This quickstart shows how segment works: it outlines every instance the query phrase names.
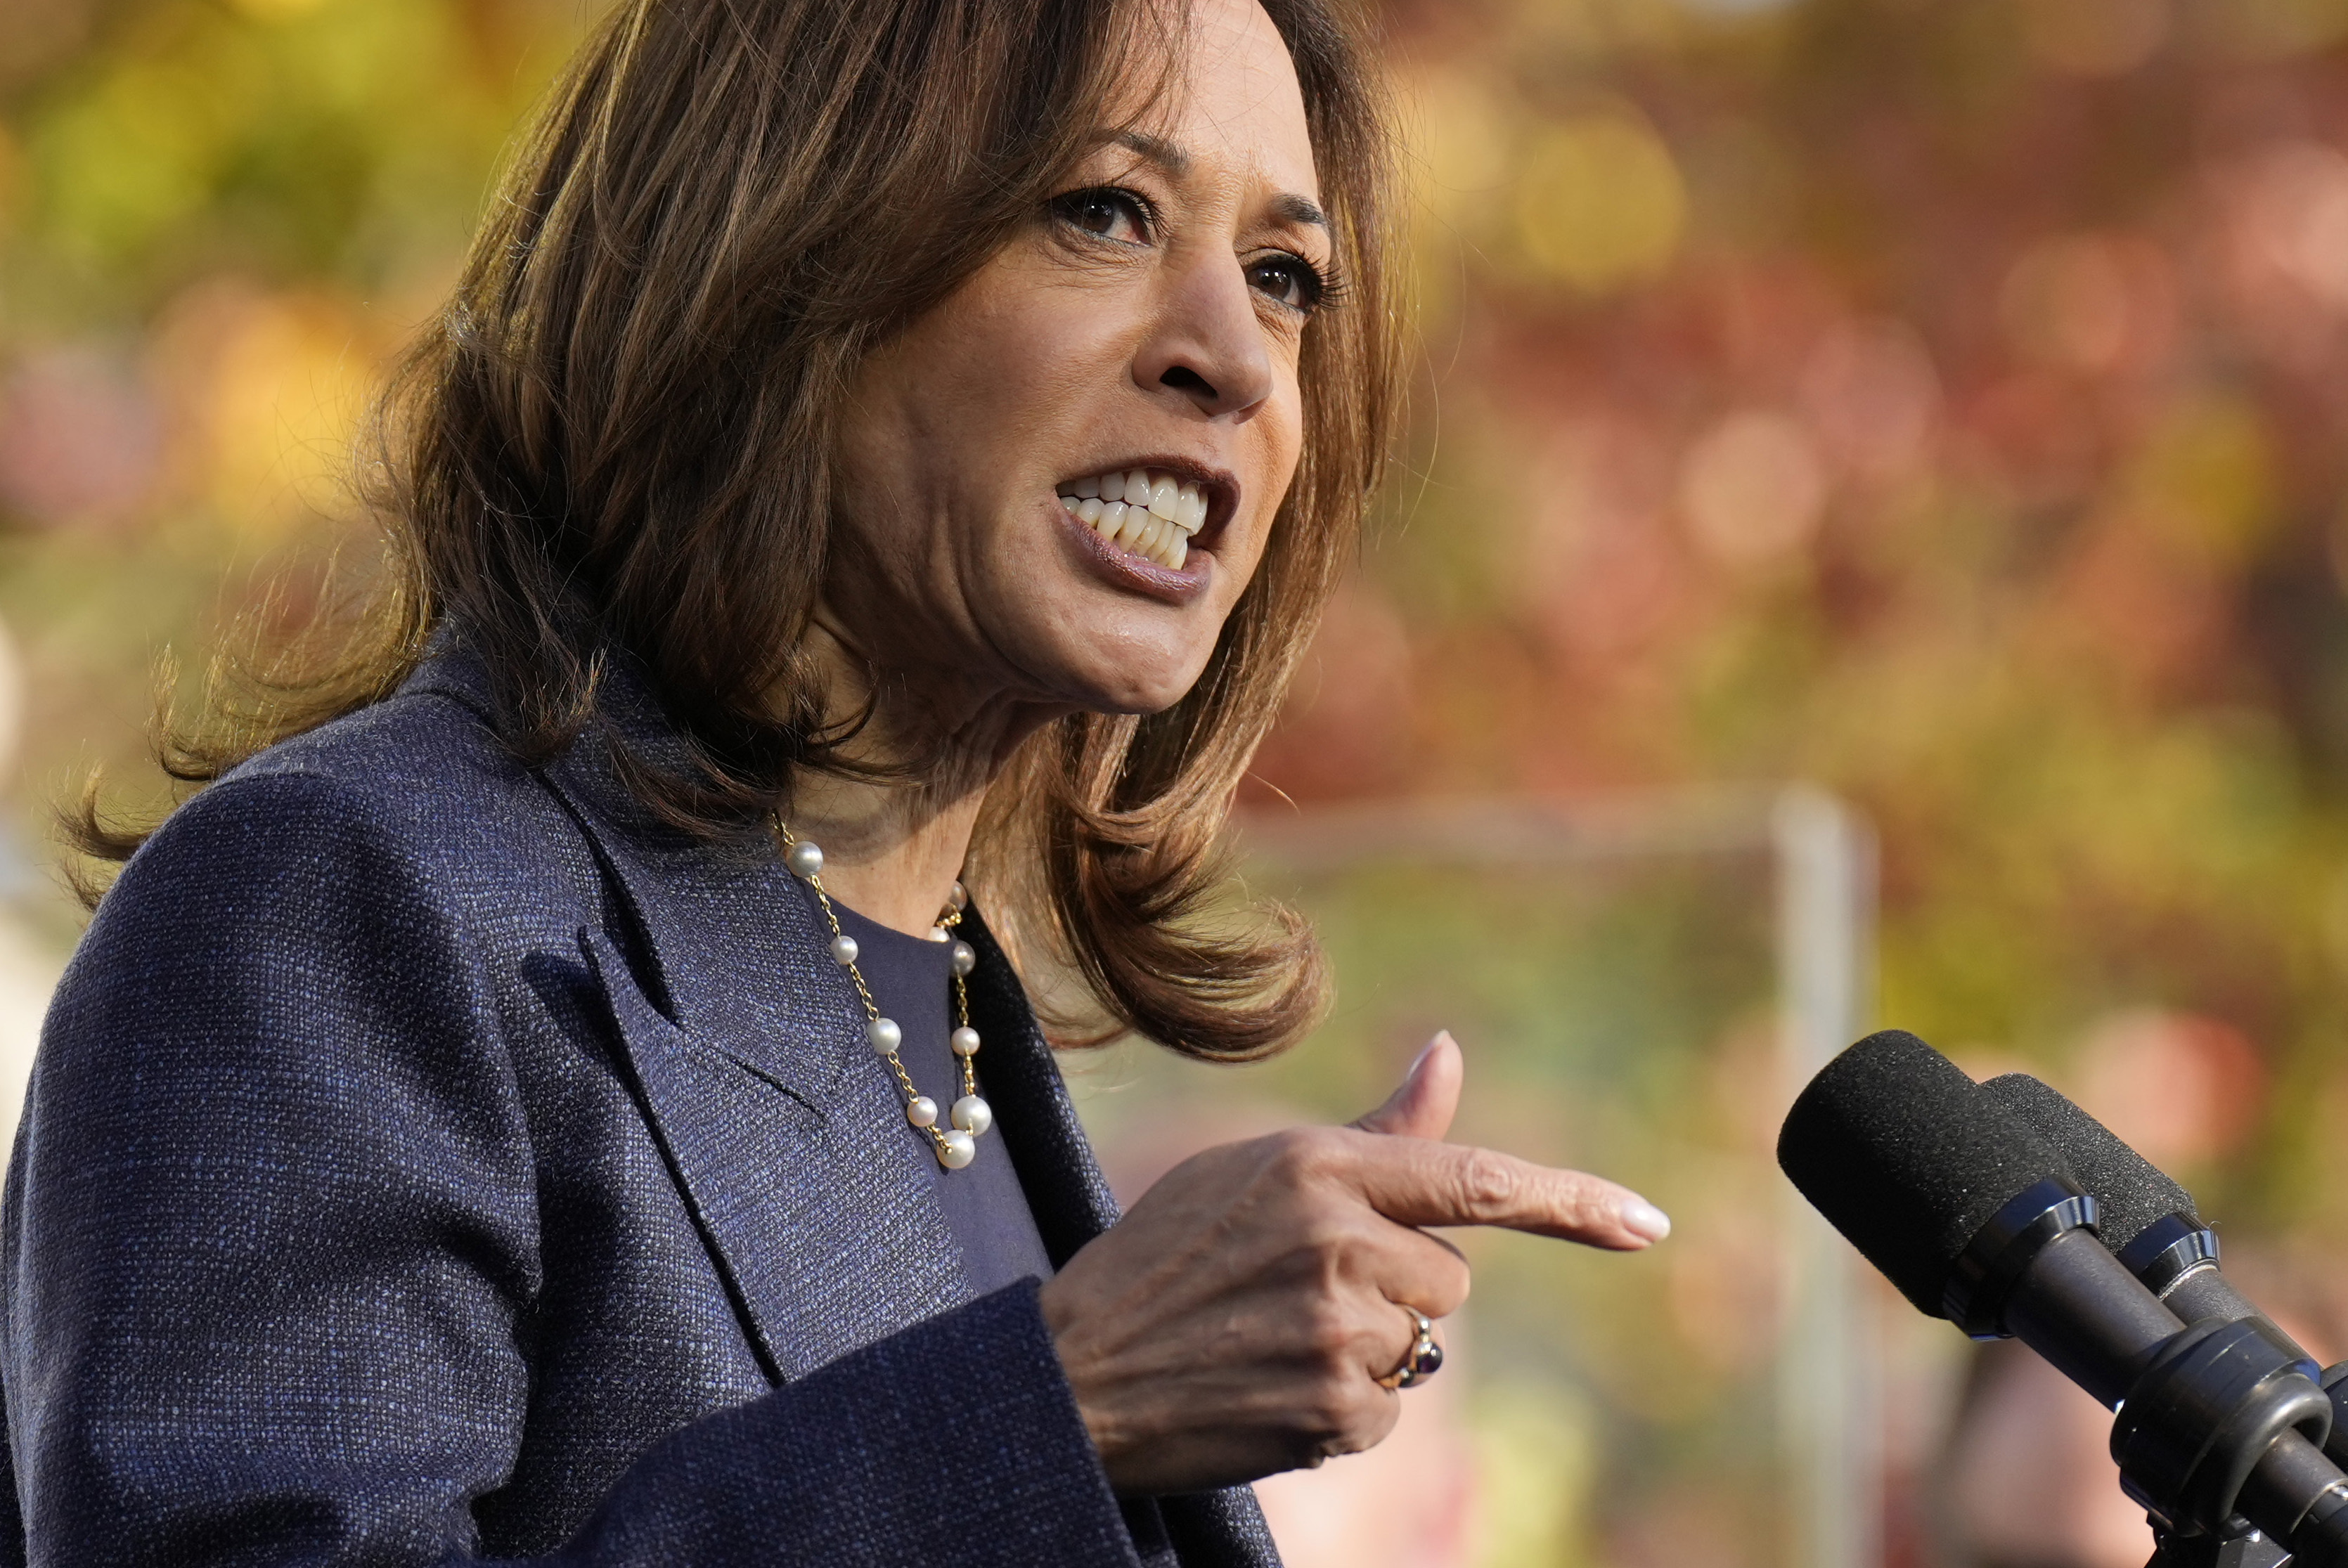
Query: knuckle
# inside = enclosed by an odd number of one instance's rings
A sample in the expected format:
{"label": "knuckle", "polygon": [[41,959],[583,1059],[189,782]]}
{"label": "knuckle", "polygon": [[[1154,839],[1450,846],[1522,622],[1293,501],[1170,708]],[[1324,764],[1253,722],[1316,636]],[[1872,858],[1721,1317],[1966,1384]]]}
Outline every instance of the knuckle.
{"label": "knuckle", "polygon": [[1354,1453],[1375,1444],[1391,1422],[1392,1398],[1355,1368],[1348,1376],[1328,1378],[1307,1407],[1304,1416],[1323,1451],[1332,1454]]}
{"label": "knuckle", "polygon": [[1327,1377],[1344,1365],[1354,1340],[1354,1327],[1350,1317],[1333,1296],[1318,1292],[1302,1314],[1302,1326],[1305,1343],[1317,1364],[1320,1374]]}
{"label": "knuckle", "polygon": [[1347,1379],[1334,1364],[1319,1368],[1299,1406],[1298,1416],[1305,1429],[1323,1444],[1342,1434],[1357,1421],[1360,1396],[1352,1384],[1358,1379]]}
{"label": "knuckle", "polygon": [[1355,1226],[1350,1214],[1338,1205],[1316,1203],[1303,1205],[1296,1219],[1296,1240],[1298,1246],[1313,1259],[1316,1276],[1325,1281],[1335,1278],[1355,1239]]}
{"label": "knuckle", "polygon": [[1615,1190],[1612,1184],[1591,1177],[1577,1175],[1568,1185],[1562,1196],[1561,1206],[1576,1225],[1586,1228],[1602,1224],[1612,1216],[1616,1209]]}
{"label": "knuckle", "polygon": [[1297,1185],[1323,1175],[1330,1170],[1337,1155],[1337,1142],[1331,1128],[1298,1127],[1271,1135],[1270,1170],[1277,1177]]}
{"label": "knuckle", "polygon": [[1350,1400],[1341,1424],[1334,1428],[1325,1446],[1331,1454],[1345,1454],[1364,1451],[1378,1444],[1391,1430],[1399,1416],[1399,1399],[1393,1394],[1365,1382],[1365,1392]]}
{"label": "knuckle", "polygon": [[1505,1213],[1514,1206],[1522,1184],[1513,1163],[1489,1151],[1476,1148],[1461,1162],[1457,1177],[1461,1206],[1469,1214],[1481,1216]]}

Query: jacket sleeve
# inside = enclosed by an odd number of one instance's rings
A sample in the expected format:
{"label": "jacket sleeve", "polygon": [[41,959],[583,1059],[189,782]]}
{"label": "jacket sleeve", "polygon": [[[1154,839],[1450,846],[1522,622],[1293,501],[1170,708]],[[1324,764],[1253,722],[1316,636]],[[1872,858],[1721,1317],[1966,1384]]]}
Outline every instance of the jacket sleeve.
{"label": "jacket sleeve", "polygon": [[[482,973],[452,909],[361,793],[325,777],[283,774],[228,780],[186,805],[126,869],[86,937],[50,1012],[7,1184],[0,1372],[26,1561],[41,1564],[452,1564],[479,1555],[471,1504],[511,1472],[529,1405],[530,1368],[518,1330],[539,1285],[535,1161]],[[555,1563],[1122,1564],[1138,1561],[1053,1354],[1031,1285],[997,1293],[854,1353],[773,1393],[686,1426],[636,1460]]]}

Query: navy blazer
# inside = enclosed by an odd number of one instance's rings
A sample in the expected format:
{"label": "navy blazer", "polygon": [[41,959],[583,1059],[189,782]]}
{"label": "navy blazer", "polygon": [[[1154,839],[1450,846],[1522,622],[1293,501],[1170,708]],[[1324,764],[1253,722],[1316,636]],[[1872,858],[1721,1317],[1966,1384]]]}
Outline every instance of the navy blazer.
{"label": "navy blazer", "polygon": [[[540,773],[519,767],[491,733],[477,665],[444,651],[389,700],[264,753],[191,800],[129,864],[83,939],[51,1008],[6,1183],[0,1380],[16,1506],[1,1508],[1,1559],[40,1563],[448,1563],[487,1558],[598,1563],[1272,1567],[1277,1557],[1246,1488],[1119,1505],[1086,1436],[1028,1282],[975,1300],[892,1082],[862,1043],[862,1014],[812,910],[764,836],[716,846],[649,826],[591,740]],[[1056,1266],[1117,1218],[1048,1049],[1001,949],[974,919],[971,1007],[998,1129],[981,1156],[1012,1159]],[[656,748],[664,733],[639,699],[629,733]]]}

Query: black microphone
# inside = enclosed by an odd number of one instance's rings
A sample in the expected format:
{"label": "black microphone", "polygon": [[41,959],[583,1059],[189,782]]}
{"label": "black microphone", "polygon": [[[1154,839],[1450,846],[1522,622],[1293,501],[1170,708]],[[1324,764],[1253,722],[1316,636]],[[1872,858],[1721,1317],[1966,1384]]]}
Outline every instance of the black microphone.
{"label": "black microphone", "polygon": [[1922,1312],[1949,1318],[1975,1337],[2017,1337],[2106,1406],[2119,1410],[2111,1442],[2127,1490],[2168,1532],[2229,1534],[2238,1514],[2291,1550],[2302,1568],[2348,1568],[2348,1478],[2319,1450],[2331,1428],[2331,1407],[2303,1356],[2251,1319],[2185,1324],[2105,1248],[2095,1231],[2098,1207],[2055,1146],[1918,1038],[1887,1030],[1858,1043],[1823,1069],[1797,1099],[1780,1131],[1778,1162],[1797,1189]]}
{"label": "black microphone", "polygon": [[[2079,1181],[2097,1200],[2102,1212],[2098,1228],[2108,1248],[2178,1317],[2187,1321],[2257,1319],[2277,1343],[2296,1348],[2291,1338],[2220,1273],[2219,1240],[2199,1215],[2189,1193],[2068,1098],[2032,1076],[2015,1073],[1990,1079],[1981,1088],[2029,1124],[2065,1156]],[[2348,1361],[2326,1368],[2318,1379],[2333,1404],[2333,1423],[2324,1451],[2336,1462],[2348,1466]]]}
{"label": "black microphone", "polygon": [[1980,1088],[2035,1131],[2064,1156],[2078,1182],[2097,1200],[2100,1212],[2097,1229],[2106,1247],[2182,1320],[2260,1318],[2281,1342],[2291,1343],[2220,1272],[2219,1239],[2199,1215],[2189,1193],[2068,1098],[2034,1076],[2011,1072],[1985,1081]]}

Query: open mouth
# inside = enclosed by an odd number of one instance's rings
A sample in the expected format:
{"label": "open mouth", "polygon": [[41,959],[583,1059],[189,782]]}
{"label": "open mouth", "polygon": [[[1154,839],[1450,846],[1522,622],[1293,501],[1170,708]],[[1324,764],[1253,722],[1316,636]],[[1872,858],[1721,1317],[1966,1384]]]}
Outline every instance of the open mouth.
{"label": "open mouth", "polygon": [[1066,481],[1057,487],[1061,506],[1075,518],[1095,530],[1106,542],[1170,570],[1180,571],[1195,538],[1207,523],[1212,502],[1211,490],[1200,483],[1163,468],[1139,467]]}

